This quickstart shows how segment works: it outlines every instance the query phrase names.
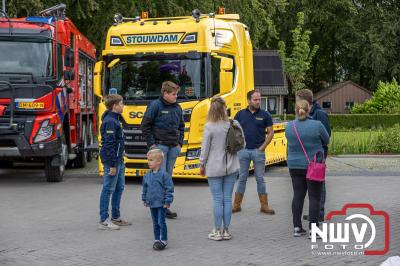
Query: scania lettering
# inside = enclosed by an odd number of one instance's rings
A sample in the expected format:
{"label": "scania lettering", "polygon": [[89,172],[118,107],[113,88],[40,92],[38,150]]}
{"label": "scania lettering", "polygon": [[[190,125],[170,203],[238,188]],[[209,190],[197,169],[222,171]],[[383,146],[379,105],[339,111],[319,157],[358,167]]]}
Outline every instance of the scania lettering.
{"label": "scania lettering", "polygon": [[[124,18],[120,15],[115,16],[116,21],[108,31],[105,48],[102,52],[102,60],[96,63],[95,72],[95,94],[101,98],[115,91],[123,97],[125,106],[122,124],[126,138],[125,145],[125,176],[143,176],[148,170],[146,155],[148,149],[140,127],[143,115],[148,104],[159,97],[162,82],[168,80],[177,83],[181,88],[177,100],[182,108],[185,122],[184,139],[180,155],[177,159],[173,172],[173,178],[200,178],[199,161],[203,129],[210,104],[210,98],[216,95],[223,97],[226,101],[228,112],[231,119],[240,110],[247,107],[246,93],[254,88],[253,55],[250,37],[247,27],[239,21],[238,14],[201,15],[194,11],[194,16],[163,18]],[[267,164],[286,161],[286,142],[283,123],[276,123],[274,127],[275,135],[267,150]],[[106,108],[102,100],[97,111],[100,117]],[[103,174],[103,166],[99,160],[99,172]]]}
{"label": "scania lettering", "polygon": [[9,18],[6,13],[0,11],[0,111],[0,167],[11,167],[15,161],[38,161],[43,162],[47,181],[54,182],[61,181],[67,164],[77,167],[84,167],[87,161],[91,160],[91,154],[84,149],[95,141],[96,121],[96,116],[93,97],[93,74],[95,58],[95,46],[79,32],[75,25],[65,15],[65,5],[61,4],[40,12],[39,16],[22,18]]}

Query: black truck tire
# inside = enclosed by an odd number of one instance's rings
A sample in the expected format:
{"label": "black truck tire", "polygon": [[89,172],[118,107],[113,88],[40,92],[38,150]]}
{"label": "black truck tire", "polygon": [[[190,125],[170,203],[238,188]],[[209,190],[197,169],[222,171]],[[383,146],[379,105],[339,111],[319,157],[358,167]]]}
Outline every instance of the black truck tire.
{"label": "black truck tire", "polygon": [[[61,154],[46,158],[45,161],[45,174],[47,182],[61,182],[63,179],[63,177],[67,163],[68,159],[68,149],[65,138],[65,137],[64,133],[61,138]],[[60,156],[61,162],[62,163],[58,166],[52,166],[52,161],[54,157],[58,156],[56,157]]]}
{"label": "black truck tire", "polygon": [[[88,146],[91,146],[94,142],[94,138],[95,138],[93,134],[93,126],[92,121],[89,121],[88,132],[88,136],[87,138],[88,142]],[[87,162],[91,162],[93,158],[93,156],[92,152],[88,151],[87,154]]]}
{"label": "black truck tire", "polygon": [[[79,151],[77,154],[77,157],[74,159],[73,163],[75,168],[83,168],[86,166],[87,160],[87,156],[88,152],[83,151]],[[86,124],[83,124],[82,132],[82,136],[83,138],[81,148],[86,148],[88,145],[87,139],[87,135]]]}

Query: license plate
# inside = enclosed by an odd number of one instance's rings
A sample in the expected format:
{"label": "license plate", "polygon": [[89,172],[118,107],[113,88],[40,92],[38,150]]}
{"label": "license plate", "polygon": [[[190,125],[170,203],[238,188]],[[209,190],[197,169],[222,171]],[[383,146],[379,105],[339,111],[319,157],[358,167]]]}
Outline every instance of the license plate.
{"label": "license plate", "polygon": [[18,107],[20,109],[44,109],[44,103],[40,102],[18,102],[17,108]]}

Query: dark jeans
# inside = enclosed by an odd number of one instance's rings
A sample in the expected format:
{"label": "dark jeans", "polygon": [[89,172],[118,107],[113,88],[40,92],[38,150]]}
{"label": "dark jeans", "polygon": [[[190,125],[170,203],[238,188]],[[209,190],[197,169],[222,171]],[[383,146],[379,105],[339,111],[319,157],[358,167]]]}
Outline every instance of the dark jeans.
{"label": "dark jeans", "polygon": [[[320,208],[319,217],[323,218],[325,215],[325,207],[326,195],[326,191],[325,182],[322,182],[321,197],[320,204]],[[324,157],[326,161],[328,153],[328,148],[326,147],[324,147]]]}
{"label": "dark jeans", "polygon": [[161,240],[166,241],[168,240],[167,233],[167,227],[165,219],[166,217],[166,208],[160,207],[158,208],[150,208],[153,224],[154,239],[157,240]]}
{"label": "dark jeans", "polygon": [[294,227],[298,227],[302,228],[301,216],[303,211],[304,199],[308,190],[309,202],[309,228],[311,228],[311,223],[318,223],[318,218],[320,209],[321,193],[322,183],[320,182],[306,180],[307,169],[289,169],[290,175],[291,176],[294,194],[292,202],[292,207],[293,223]]}
{"label": "dark jeans", "polygon": [[325,206],[324,208],[326,197],[326,191],[325,182],[322,182],[321,193],[320,208],[319,217],[323,218],[325,215]]}

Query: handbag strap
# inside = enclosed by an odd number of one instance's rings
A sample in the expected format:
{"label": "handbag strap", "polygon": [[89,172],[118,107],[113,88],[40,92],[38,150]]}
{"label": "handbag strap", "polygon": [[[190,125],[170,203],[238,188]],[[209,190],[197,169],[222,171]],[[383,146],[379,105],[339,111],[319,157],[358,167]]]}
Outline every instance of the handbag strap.
{"label": "handbag strap", "polygon": [[293,121],[293,128],[297,137],[298,140],[301,146],[305,156],[309,164],[310,164],[310,161],[307,154],[302,142],[299,135],[297,130],[295,121]]}

